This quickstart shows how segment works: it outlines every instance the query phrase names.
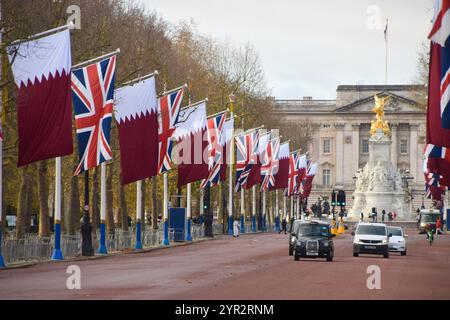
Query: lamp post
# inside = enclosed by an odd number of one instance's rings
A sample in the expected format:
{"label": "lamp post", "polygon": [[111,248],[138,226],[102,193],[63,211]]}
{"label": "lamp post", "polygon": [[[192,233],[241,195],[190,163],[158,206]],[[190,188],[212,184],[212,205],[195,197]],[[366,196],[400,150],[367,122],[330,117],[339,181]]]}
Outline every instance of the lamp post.
{"label": "lamp post", "polygon": [[[228,218],[228,235],[233,235],[233,220],[232,222],[233,214],[233,179],[232,172],[233,174],[234,148],[234,139],[231,139],[230,144],[230,154],[229,161],[230,159],[229,170],[229,191]],[[230,116],[232,120],[234,116],[234,106],[236,98],[234,94],[232,92],[229,96],[229,104]]]}

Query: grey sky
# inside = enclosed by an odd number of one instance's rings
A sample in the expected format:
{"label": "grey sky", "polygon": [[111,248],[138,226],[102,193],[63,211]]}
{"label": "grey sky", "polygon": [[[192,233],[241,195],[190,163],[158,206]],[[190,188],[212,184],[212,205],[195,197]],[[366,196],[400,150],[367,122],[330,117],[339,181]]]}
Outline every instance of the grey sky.
{"label": "grey sky", "polygon": [[[434,1],[430,0],[141,0],[148,10],[154,10],[171,23],[176,23],[182,20],[194,20],[200,32],[218,39],[228,40],[237,46],[251,42],[259,54],[265,72],[267,85],[277,99],[293,99],[311,95],[316,99],[334,99],[337,85],[344,84],[384,84],[385,45],[384,34],[385,20],[389,17],[389,61],[388,84],[410,84],[416,75],[417,54],[431,27]],[[369,28],[367,23],[376,22],[376,14],[366,12],[372,5],[380,9],[379,29]]]}

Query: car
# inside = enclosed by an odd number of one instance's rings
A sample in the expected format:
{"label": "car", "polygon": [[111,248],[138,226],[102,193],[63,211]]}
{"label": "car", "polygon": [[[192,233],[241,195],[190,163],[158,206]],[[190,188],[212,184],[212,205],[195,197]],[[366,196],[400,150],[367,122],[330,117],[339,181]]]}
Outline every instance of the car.
{"label": "car", "polygon": [[333,261],[334,255],[334,244],[332,238],[336,236],[330,232],[330,224],[326,222],[316,221],[301,221],[298,227],[294,249],[294,260],[298,261],[302,258],[325,258],[329,262]]}
{"label": "car", "polygon": [[352,232],[352,234],[354,236],[353,243],[353,256],[356,257],[363,253],[366,254],[381,254],[385,258],[389,258],[389,239],[392,235],[389,234],[386,224],[380,223],[361,223],[363,222],[357,224],[356,231]]}
{"label": "car", "polygon": [[419,231],[419,234],[425,234],[425,227],[430,224],[432,228],[436,228],[436,223],[440,216],[441,215],[439,210],[435,209],[421,209],[419,219],[417,227]]}
{"label": "car", "polygon": [[403,257],[407,254],[407,246],[406,239],[407,235],[404,233],[403,228],[399,227],[389,226],[388,229],[388,233],[392,235],[389,239],[389,251],[394,252],[400,252]]}
{"label": "car", "polygon": [[289,256],[293,256],[294,247],[297,239],[297,234],[298,228],[302,220],[298,219],[297,219],[293,221],[290,228],[289,247]]}

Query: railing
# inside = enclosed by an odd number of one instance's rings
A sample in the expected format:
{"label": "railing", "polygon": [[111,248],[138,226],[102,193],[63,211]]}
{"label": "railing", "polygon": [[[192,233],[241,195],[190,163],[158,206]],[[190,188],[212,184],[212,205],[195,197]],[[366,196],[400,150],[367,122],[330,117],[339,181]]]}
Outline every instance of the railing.
{"label": "railing", "polygon": [[[9,264],[34,261],[46,261],[50,260],[54,247],[54,236],[46,238],[39,237],[37,234],[26,234],[23,239],[16,239],[14,235],[6,235],[2,241],[2,253],[6,263]],[[109,253],[122,251],[128,249],[134,249],[136,244],[136,235],[133,227],[128,231],[123,231],[120,229],[116,229],[114,234],[106,234],[106,245]],[[67,235],[63,234],[61,237],[61,250],[64,258],[73,258],[81,255],[81,249],[82,241],[81,236],[78,232],[76,235]],[[142,232],[141,239],[143,248],[147,248],[158,247],[162,245],[163,237],[163,230],[158,229],[156,230],[149,228]],[[203,225],[197,225],[193,224],[191,233],[194,241],[204,237],[204,230]],[[98,231],[92,233],[92,240],[95,253],[98,251],[100,235]],[[169,239],[172,243],[174,239],[174,230],[169,228]]]}

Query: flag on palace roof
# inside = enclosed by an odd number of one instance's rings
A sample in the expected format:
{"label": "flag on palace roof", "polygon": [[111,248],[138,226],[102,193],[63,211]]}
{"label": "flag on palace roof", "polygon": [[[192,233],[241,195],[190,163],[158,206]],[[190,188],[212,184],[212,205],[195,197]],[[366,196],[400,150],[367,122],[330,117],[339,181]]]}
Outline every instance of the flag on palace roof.
{"label": "flag on palace roof", "polygon": [[152,177],[157,175],[158,171],[158,130],[157,107],[156,82],[154,76],[130,85],[120,88],[116,92],[116,102],[115,117],[118,128],[120,148],[121,178],[121,183],[126,184]]}
{"label": "flag on palace roof", "polygon": [[71,56],[70,33],[68,29],[38,39],[12,45],[7,48],[8,57],[11,64],[15,82],[18,88],[17,103],[19,146],[18,167],[37,161],[72,154],[73,150],[72,128],[71,91]]}
{"label": "flag on palace roof", "polygon": [[115,69],[116,65],[116,55],[101,61],[76,70],[72,71],[72,95],[79,152],[80,162],[76,169],[74,174],[77,175],[81,173],[97,166],[101,163],[112,159],[112,154],[110,144],[110,135],[114,98]]}

